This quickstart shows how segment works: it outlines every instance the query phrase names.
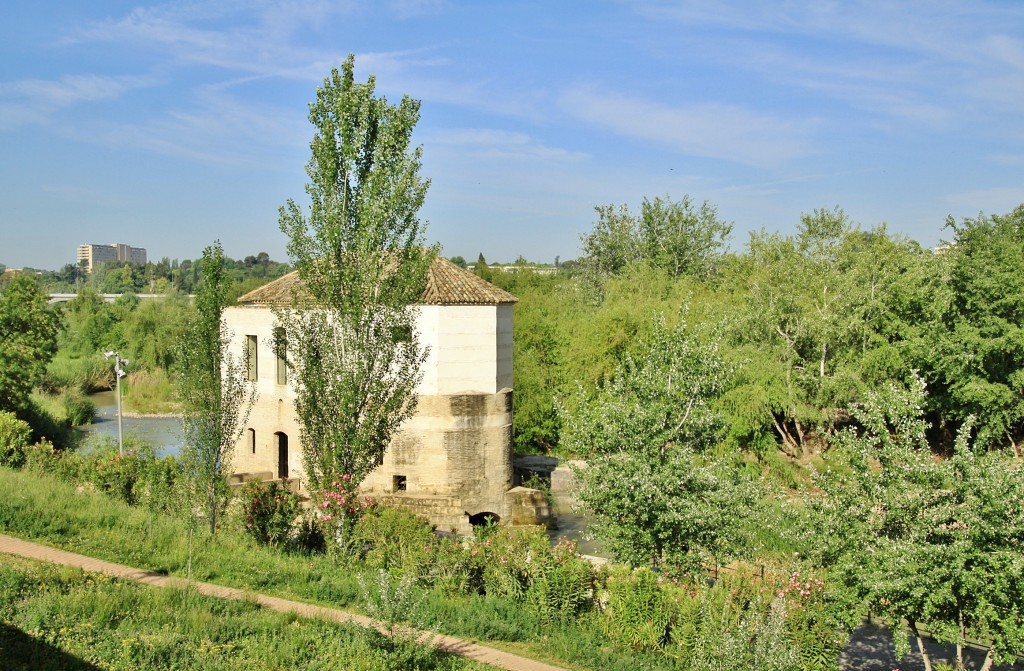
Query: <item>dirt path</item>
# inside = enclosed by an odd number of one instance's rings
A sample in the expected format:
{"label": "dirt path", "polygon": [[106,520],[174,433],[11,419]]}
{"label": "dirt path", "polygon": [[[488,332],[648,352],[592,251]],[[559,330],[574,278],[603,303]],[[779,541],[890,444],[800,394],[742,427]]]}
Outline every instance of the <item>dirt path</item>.
{"label": "dirt path", "polygon": [[[157,587],[193,587],[201,594],[228,599],[252,601],[268,609],[341,623],[349,623],[384,631],[383,624],[373,619],[346,611],[303,603],[198,581],[168,576],[97,559],[49,547],[0,534],[0,552],[79,568]],[[436,635],[425,632],[415,632],[431,640],[434,646],[445,652],[510,671],[565,671],[561,668],[447,635]]]}

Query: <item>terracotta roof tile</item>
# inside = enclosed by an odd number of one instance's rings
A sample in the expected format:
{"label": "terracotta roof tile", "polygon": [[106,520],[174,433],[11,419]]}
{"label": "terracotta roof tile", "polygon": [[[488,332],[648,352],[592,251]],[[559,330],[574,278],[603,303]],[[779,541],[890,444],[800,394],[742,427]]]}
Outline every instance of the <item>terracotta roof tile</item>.
{"label": "terracotta roof tile", "polygon": [[[428,270],[426,286],[419,303],[427,305],[492,305],[514,303],[518,301],[516,297],[462,268],[441,257],[436,257]],[[269,305],[285,305],[291,302],[293,288],[301,285],[297,270],[240,296],[236,302],[240,305],[260,306]]]}

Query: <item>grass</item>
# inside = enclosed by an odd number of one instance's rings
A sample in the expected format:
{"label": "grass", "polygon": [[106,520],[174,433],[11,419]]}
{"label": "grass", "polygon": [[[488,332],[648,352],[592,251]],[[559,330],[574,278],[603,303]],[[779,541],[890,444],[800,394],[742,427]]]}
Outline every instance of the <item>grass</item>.
{"label": "grass", "polygon": [[[48,474],[0,469],[0,526],[8,534],[103,559],[185,578],[189,564],[189,537],[185,523],[179,518],[124,504],[86,486],[74,486]],[[449,594],[433,590],[425,596],[419,619],[434,624],[438,630],[539,659],[547,660],[569,669],[621,670],[678,668],[677,661],[662,654],[622,650],[610,644],[592,613],[570,623],[542,625],[518,603],[495,598]],[[331,556],[290,553],[254,544],[238,529],[227,527],[212,539],[202,530],[195,534],[191,565],[191,578],[322,605],[360,610],[359,566],[341,565]]]}
{"label": "grass", "polygon": [[205,597],[189,589],[152,588],[78,570],[11,558],[0,567],[0,665],[13,671],[44,669],[139,669],[254,670],[342,668],[369,671],[412,668],[460,671],[485,669],[483,665],[399,640],[388,639],[376,631],[264,610],[251,603]]}
{"label": "grass", "polygon": [[162,369],[136,371],[129,374],[122,383],[123,400],[126,411],[142,414],[159,414],[174,413],[181,410],[175,399],[175,392],[174,387],[167,373]]}

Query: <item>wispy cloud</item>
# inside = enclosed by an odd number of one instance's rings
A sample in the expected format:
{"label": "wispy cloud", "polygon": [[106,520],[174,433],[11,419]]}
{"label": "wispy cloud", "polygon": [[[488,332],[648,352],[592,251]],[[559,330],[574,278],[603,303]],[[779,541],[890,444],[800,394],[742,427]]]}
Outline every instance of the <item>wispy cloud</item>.
{"label": "wispy cloud", "polygon": [[94,75],[66,75],[54,80],[30,79],[0,83],[0,129],[8,130],[24,124],[42,122],[51,113],[77,104],[115,99],[132,89],[153,85],[153,81],[147,77],[118,77]]}
{"label": "wispy cloud", "polygon": [[674,106],[640,98],[633,98],[581,86],[567,91],[561,98],[562,109],[591,124],[626,136],[668,145],[686,154],[725,160],[752,166],[776,166],[808,153],[807,133],[816,123],[812,120],[786,120],[740,107],[712,102]]}
{"label": "wispy cloud", "polygon": [[770,4],[730,1],[709,3],[698,0],[645,0],[629,6],[650,20],[675,22],[690,29],[716,30],[712,38],[724,47],[706,50],[705,56],[757,74],[765,80],[814,92],[871,113],[875,118],[889,118],[944,128],[954,115],[976,114],[979,105],[994,104],[1004,109],[1024,110],[1024,98],[1018,94],[1024,84],[1024,44],[1018,36],[1024,29],[1024,8],[1016,4],[986,2],[921,4],[888,0],[857,0],[849,2],[822,2],[818,0],[795,0]]}
{"label": "wispy cloud", "polygon": [[481,158],[497,158],[515,160],[533,160],[537,159],[574,162],[586,159],[588,154],[555,147],[550,147],[532,138],[526,133],[489,129],[457,129],[442,131],[432,134],[425,140],[428,144],[457,147],[461,151],[469,153]]}
{"label": "wispy cloud", "polygon": [[944,200],[949,203],[974,212],[984,211],[988,214],[1004,214],[1009,212],[1019,205],[1024,202],[1024,187],[1015,186],[1011,187],[999,187],[975,190],[947,195]]}

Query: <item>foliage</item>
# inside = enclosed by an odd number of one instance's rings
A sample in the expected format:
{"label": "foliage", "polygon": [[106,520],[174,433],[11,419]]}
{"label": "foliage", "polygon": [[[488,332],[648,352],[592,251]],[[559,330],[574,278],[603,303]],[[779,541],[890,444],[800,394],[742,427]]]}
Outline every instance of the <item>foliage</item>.
{"label": "foliage", "polygon": [[354,58],[350,56],[340,69],[331,71],[310,107],[310,120],[316,129],[308,169],[311,206],[308,214],[292,200],[280,210],[280,228],[289,237],[288,250],[302,281],[302,290],[293,296],[291,307],[277,314],[288,335],[287,342],[275,345],[286,352],[296,395],[295,405],[300,427],[307,485],[317,499],[339,472],[350,475],[357,484],[379,463],[393,434],[415,408],[415,389],[426,353],[416,341],[396,342],[394,332],[413,332],[414,314],[410,306],[420,297],[433,251],[422,247],[423,228],[417,216],[428,184],[419,177],[421,149],[410,149],[411,134],[419,116],[419,103],[405,96],[397,106],[374,95],[375,79],[360,84],[354,81]]}
{"label": "foliage", "polygon": [[920,363],[933,392],[929,404],[950,421],[960,424],[974,417],[977,446],[988,447],[1010,445],[1018,456],[1024,453],[1020,445],[1024,439],[1024,289],[1024,208],[1023,204],[1009,215],[968,219],[957,225],[951,218],[946,224],[955,231],[955,241],[946,250],[949,266],[948,275],[936,302],[941,312],[929,325]]}
{"label": "foliage", "polygon": [[575,453],[605,456],[627,454],[656,461],[665,460],[677,446],[684,446],[695,452],[704,451],[714,444],[721,421],[711,403],[721,391],[728,374],[714,344],[703,344],[689,331],[684,320],[669,328],[663,317],[657,317],[642,357],[628,353],[609,381],[590,399],[582,389],[573,407],[565,409],[566,434],[563,441]]}
{"label": "foliage", "polygon": [[191,487],[189,499],[194,507],[201,507],[205,512],[211,536],[215,533],[228,497],[226,477],[230,467],[232,451],[246,423],[256,396],[255,385],[247,382],[244,361],[234,358],[227,349],[231,336],[221,318],[226,299],[227,284],[221,246],[217,243],[205,249],[200,265],[202,276],[195,302],[198,314],[187,326],[180,344],[178,357],[177,386],[182,406],[184,444],[182,450],[183,481]]}
{"label": "foliage", "polygon": [[428,670],[482,669],[481,665],[438,652],[430,647],[389,641],[375,631],[270,611],[246,601],[226,601],[183,589],[155,589],[102,575],[12,559],[0,567],[0,643],[5,667],[17,671],[41,668],[79,669],[94,668],[124,669],[269,670],[282,669],[350,668],[368,671],[413,668]]}
{"label": "foliage", "polygon": [[92,423],[96,414],[95,404],[78,389],[74,388],[64,389],[64,391],[61,395],[61,401],[65,417],[72,426],[79,426]]}
{"label": "foliage", "polygon": [[671,596],[662,588],[656,575],[648,569],[642,568],[628,573],[621,571],[612,574],[607,581],[607,602],[604,609],[606,631],[609,636],[634,649],[662,648],[668,642],[673,618],[673,602]]}
{"label": "foliage", "polygon": [[30,394],[33,387],[42,380],[47,365],[55,354],[58,326],[58,319],[46,302],[46,296],[39,285],[31,276],[18,275],[5,285],[0,293],[0,411],[15,412],[24,418],[30,404]]}
{"label": "foliage", "polygon": [[364,607],[367,614],[383,623],[388,638],[393,642],[400,633],[399,624],[405,622],[413,626],[421,625],[417,618],[417,610],[422,600],[422,594],[417,591],[415,577],[406,575],[397,578],[385,569],[378,569],[372,585],[360,575],[359,582]]}
{"label": "foliage", "polygon": [[[1024,498],[1024,481],[1019,463],[999,453],[976,453],[968,443],[969,424],[961,433],[950,459],[935,459],[927,448],[921,410],[925,402],[922,382],[907,390],[891,386],[871,395],[852,411],[862,428],[838,434],[836,460],[846,468],[822,472],[818,482],[825,495],[809,499],[821,516],[820,559],[850,592],[850,599],[894,622],[906,620],[920,641],[919,625],[927,626],[937,640],[964,646],[968,637],[991,642],[994,657],[1008,660],[1024,646],[1024,623],[1020,620],[1019,605],[1024,602],[1024,562],[1019,551],[1024,538],[1024,520],[1020,513]],[[897,639],[899,655],[909,649],[906,639]]]}
{"label": "foliage", "polygon": [[23,464],[25,457],[25,450],[31,440],[31,427],[13,413],[0,410],[0,465],[17,468]]}
{"label": "foliage", "polygon": [[633,215],[626,206],[600,206],[596,208],[598,219],[592,231],[581,238],[584,255],[584,265],[603,277],[615,274],[633,263],[643,262],[666,271],[673,277],[685,275],[708,276],[716,270],[716,266],[732,227],[718,218],[717,210],[706,201],[697,208],[687,195],[677,201],[658,197],[653,200],[644,199],[639,216]]}
{"label": "foliage", "polygon": [[147,369],[130,372],[122,383],[123,406],[133,412],[144,414],[165,414],[180,411],[177,391],[174,384],[174,380],[163,368]]}
{"label": "foliage", "polygon": [[290,539],[296,519],[300,516],[299,496],[276,482],[250,481],[243,486],[238,494],[244,513],[244,529],[257,542],[264,545],[283,545]]}
{"label": "foliage", "polygon": [[332,544],[332,548],[346,554],[355,546],[356,539],[352,537],[352,527],[364,514],[373,510],[376,505],[372,498],[358,496],[358,482],[349,474],[339,474],[321,490],[319,503],[316,509],[316,518],[320,525],[324,538]]}
{"label": "foliage", "polygon": [[610,380],[591,397],[581,390],[572,407],[563,407],[563,440],[574,452],[595,455],[576,473],[581,482],[579,501],[596,516],[591,532],[606,541],[619,560],[635,565],[648,564],[676,571],[696,571],[713,557],[729,555],[741,512],[752,503],[752,492],[738,478],[735,470],[700,454],[714,445],[720,421],[713,404],[725,381],[726,370],[713,344],[702,344],[681,322],[671,329],[659,318],[643,358],[629,354]]}

